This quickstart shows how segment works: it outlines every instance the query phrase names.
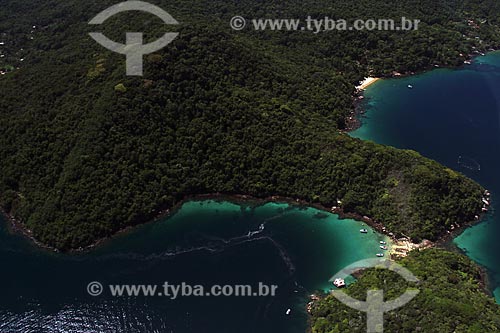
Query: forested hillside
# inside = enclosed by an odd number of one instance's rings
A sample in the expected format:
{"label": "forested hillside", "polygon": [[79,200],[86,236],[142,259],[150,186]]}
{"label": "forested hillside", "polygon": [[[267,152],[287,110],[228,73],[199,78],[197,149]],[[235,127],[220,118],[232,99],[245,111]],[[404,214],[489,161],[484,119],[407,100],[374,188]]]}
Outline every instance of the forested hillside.
{"label": "forested hillside", "polygon": [[[9,73],[0,77],[0,198],[2,207],[24,223],[41,242],[64,250],[86,246],[125,227],[150,220],[162,209],[171,207],[187,196],[206,193],[249,194],[258,197],[281,195],[330,206],[342,199],[344,211],[368,215],[398,233],[402,232],[416,239],[435,239],[454,223],[471,221],[481,208],[482,188],[463,176],[413,152],[402,151],[351,138],[342,132],[353,109],[354,86],[366,75],[389,75],[395,71],[406,73],[438,66],[460,65],[474,50],[481,52],[500,45],[496,1],[349,1],[340,3],[328,1],[150,1],[169,11],[182,25],[165,28],[159,19],[143,14],[122,14],[98,27],[90,27],[86,22],[115,1],[40,0],[35,2],[3,0],[0,13],[1,69]],[[324,17],[357,18],[417,18],[423,21],[419,32],[327,32],[323,33],[232,31],[228,22],[234,14],[252,18]],[[87,32],[101,30],[110,38],[122,42],[126,31],[144,31],[151,42],[170,29],[181,34],[170,46],[145,58],[145,77],[125,77],[125,57],[107,51],[89,37]],[[469,19],[479,22],[477,27],[467,23]]]}
{"label": "forested hillside", "polygon": [[[374,289],[384,290],[385,301],[397,298],[404,293],[407,288],[420,290],[419,294],[408,304],[384,315],[384,332],[393,333],[421,332],[432,333],[442,333],[447,332],[466,333],[500,332],[500,309],[493,299],[484,294],[480,282],[481,275],[478,268],[469,259],[464,256],[435,249],[415,252],[400,262],[420,280],[419,284],[409,283],[392,271],[376,269],[366,270],[359,280],[346,290],[349,295],[360,300],[366,300],[366,291]],[[366,332],[366,316],[342,304],[332,296],[328,296],[313,307],[312,333]]]}

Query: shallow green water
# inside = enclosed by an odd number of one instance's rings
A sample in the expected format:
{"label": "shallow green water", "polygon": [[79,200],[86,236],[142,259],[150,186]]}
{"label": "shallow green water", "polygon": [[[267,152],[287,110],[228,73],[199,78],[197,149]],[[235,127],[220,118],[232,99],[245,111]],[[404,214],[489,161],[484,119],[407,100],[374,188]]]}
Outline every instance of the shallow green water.
{"label": "shallow green water", "polygon": [[[371,231],[367,234],[361,234],[358,229],[367,227],[352,220],[339,220],[337,216],[310,208],[303,209],[283,204],[270,203],[259,207],[244,206],[228,202],[204,201],[187,202],[173,217],[142,226],[128,233],[120,235],[87,254],[71,255],[47,253],[36,248],[23,238],[6,232],[4,221],[0,225],[0,258],[3,268],[0,280],[3,296],[0,300],[0,333],[19,332],[197,332],[305,332],[307,319],[305,305],[311,292],[332,287],[329,280],[340,269],[358,260],[374,257],[379,251],[379,241],[387,238]],[[164,282],[198,284],[206,286],[247,284],[255,286],[260,282],[279,285],[277,297],[186,297],[174,301],[159,297],[123,299],[105,295],[95,298],[86,295],[86,285],[94,280],[104,284],[160,284]],[[292,309],[290,316],[285,314],[288,308]]]}
{"label": "shallow green water", "polygon": [[[484,222],[468,229],[453,242],[469,256],[488,269],[492,291],[500,304],[500,243],[498,239],[500,232],[500,222],[496,213],[500,206],[500,113],[500,54],[496,52],[477,58],[473,65],[456,70],[439,69],[420,75],[401,79],[385,80],[377,82],[367,90],[365,105],[367,113],[363,120],[363,126],[351,135],[400,148],[413,149],[448,166],[465,174],[480,183],[492,192],[493,204],[490,213],[484,218]],[[409,89],[407,85],[412,85],[414,89]]]}

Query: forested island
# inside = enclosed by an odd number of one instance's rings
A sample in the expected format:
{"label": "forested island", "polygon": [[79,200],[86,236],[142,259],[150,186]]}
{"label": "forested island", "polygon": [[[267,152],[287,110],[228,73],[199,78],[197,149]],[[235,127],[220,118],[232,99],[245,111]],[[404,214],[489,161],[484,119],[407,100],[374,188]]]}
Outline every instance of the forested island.
{"label": "forested island", "polygon": [[[265,1],[153,1],[181,22],[178,39],[162,50],[145,58],[145,76],[137,79],[124,76],[124,57],[103,49],[88,36],[88,20],[116,1],[40,0],[35,2],[4,0],[0,14],[0,164],[0,207],[42,243],[62,251],[86,247],[125,228],[146,222],[185,199],[200,194],[250,195],[258,199],[279,196],[327,207],[339,206],[344,213],[365,216],[385,226],[388,232],[411,237],[414,241],[438,239],[457,224],[463,225],[474,220],[481,211],[484,188],[461,174],[417,154],[351,138],[345,132],[354,111],[353,98],[356,84],[366,76],[388,77],[396,73],[409,74],[440,66],[460,66],[472,56],[500,47],[499,19],[500,5],[496,0],[418,1]],[[423,290],[409,307],[386,316],[387,332],[496,332],[500,327],[498,307],[483,292],[478,268],[462,256],[434,249],[413,253],[401,262],[421,278]],[[314,17],[363,18],[416,18],[422,21],[418,32],[354,31],[322,33],[231,30],[228,23],[232,16],[281,18],[303,18],[305,13]],[[363,332],[365,322],[360,314],[328,297],[313,307],[312,332]],[[124,31],[144,31],[151,42],[166,32],[162,22],[145,14],[122,14],[100,27],[111,40],[124,41]],[[367,287],[378,286],[379,281],[389,280],[400,288],[390,295],[396,295],[407,286],[389,272],[370,270],[347,291],[362,300]]]}
{"label": "forested island", "polygon": [[[437,65],[448,66],[460,65],[470,54],[496,47],[500,44],[494,9],[498,7],[494,1],[470,2],[401,1],[396,5],[380,1],[364,1],[353,3],[308,2],[292,3],[246,1],[242,3],[183,1],[163,6],[183,24],[178,27],[181,37],[161,51],[146,57],[144,78],[124,77],[124,57],[101,48],[86,34],[94,28],[86,24],[95,14],[114,2],[110,1],[67,1],[63,4],[50,0],[28,3],[16,0],[7,0],[3,6],[0,21],[5,57],[1,57],[0,68],[16,68],[0,78],[0,194],[2,208],[29,229],[38,241],[61,250],[84,247],[125,227],[145,222],[189,196],[208,193],[245,194],[260,198],[278,195],[332,207],[340,200],[345,212],[368,216],[396,234],[403,233],[416,240],[426,239],[435,240],[454,224],[472,221],[481,209],[482,187],[461,175],[411,151],[403,151],[351,138],[342,132],[353,109],[354,85],[368,74],[383,76],[394,72],[409,73]],[[253,17],[266,16],[300,17],[305,11],[310,15],[328,15],[348,18],[387,17],[417,17],[424,22],[420,30],[411,32],[338,32],[319,35],[295,32],[232,31],[227,24],[232,12]],[[143,14],[123,14],[103,26],[104,33],[111,39],[123,41],[123,31],[145,31],[148,39],[154,40],[166,30],[160,21]],[[481,23],[476,27],[469,24],[470,19]]]}

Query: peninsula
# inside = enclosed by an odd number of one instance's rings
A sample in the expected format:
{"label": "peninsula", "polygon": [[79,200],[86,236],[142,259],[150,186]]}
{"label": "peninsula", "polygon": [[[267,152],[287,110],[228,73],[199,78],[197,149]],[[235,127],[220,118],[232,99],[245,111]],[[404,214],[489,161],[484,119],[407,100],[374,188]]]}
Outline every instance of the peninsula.
{"label": "peninsula", "polygon": [[[417,242],[425,239],[436,240],[456,223],[465,224],[481,212],[483,188],[469,179],[411,151],[403,151],[351,138],[342,132],[353,109],[354,84],[367,76],[382,77],[395,70],[404,73],[439,65],[450,66],[464,63],[461,55],[496,47],[500,44],[498,28],[493,22],[468,27],[460,34],[456,33],[456,25],[482,15],[482,7],[473,6],[458,13],[449,21],[446,7],[431,1],[403,1],[396,9],[376,0],[360,6],[353,4],[336,4],[338,12],[364,17],[393,15],[419,17],[424,23],[419,31],[401,33],[376,31],[313,36],[294,34],[293,49],[274,30],[257,33],[229,31],[225,15],[213,10],[208,16],[196,5],[172,4],[168,11],[182,22],[181,37],[159,52],[145,57],[144,78],[124,77],[122,60],[95,43],[82,28],[81,19],[92,19],[91,5],[74,0],[66,2],[66,7],[41,5],[49,0],[25,7],[22,1],[10,0],[2,13],[16,12],[16,16],[1,14],[1,21],[7,27],[0,67],[10,66],[15,69],[0,77],[0,205],[41,243],[63,251],[87,246],[122,229],[149,221],[186,198],[207,193],[241,194],[264,198],[277,195],[327,207],[337,206],[340,200],[343,213],[366,216],[395,234],[405,234]],[[118,18],[106,26],[111,31],[143,31],[140,22],[123,21]],[[300,4],[292,4],[284,11],[291,16],[300,10]],[[387,49],[402,53],[402,59],[387,58]],[[313,4],[325,12],[331,10],[330,3]],[[427,52],[429,35],[434,35],[433,52]],[[165,28],[159,23],[148,27],[152,33]],[[246,4],[230,10],[245,13]],[[34,38],[25,39],[25,32]]]}

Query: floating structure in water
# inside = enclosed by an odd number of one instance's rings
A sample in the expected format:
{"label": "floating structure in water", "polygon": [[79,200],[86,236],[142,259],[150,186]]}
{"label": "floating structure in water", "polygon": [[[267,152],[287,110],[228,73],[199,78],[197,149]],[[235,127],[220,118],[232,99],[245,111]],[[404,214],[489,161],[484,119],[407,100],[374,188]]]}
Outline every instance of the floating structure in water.
{"label": "floating structure in water", "polygon": [[465,156],[459,156],[458,161],[459,166],[473,171],[480,171],[481,169],[481,165],[476,161],[472,158]]}
{"label": "floating structure in water", "polygon": [[340,288],[342,288],[346,286],[345,280],[340,278],[337,278],[333,283],[335,287]]}

